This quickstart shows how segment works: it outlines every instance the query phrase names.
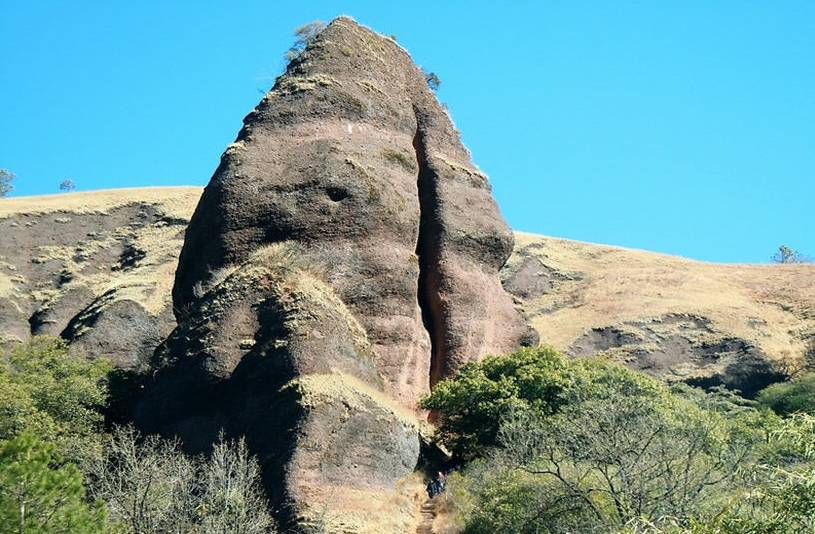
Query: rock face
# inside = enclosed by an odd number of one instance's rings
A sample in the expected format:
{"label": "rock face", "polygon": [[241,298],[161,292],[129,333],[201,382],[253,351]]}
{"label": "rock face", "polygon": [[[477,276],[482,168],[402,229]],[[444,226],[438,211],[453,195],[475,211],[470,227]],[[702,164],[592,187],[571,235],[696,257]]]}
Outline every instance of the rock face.
{"label": "rock face", "polygon": [[[191,450],[205,449],[221,429],[245,437],[263,463],[267,485],[295,525],[316,521],[324,508],[338,516],[329,530],[358,532],[354,517],[379,514],[374,526],[400,511],[381,509],[381,500],[415,469],[419,454],[419,398],[469,360],[511,350],[530,338],[529,330],[497,276],[513,249],[513,236],[495,204],[487,178],[472,163],[451,122],[408,55],[397,43],[341,17],[318,34],[246,120],[236,142],[226,151],[191,220],[176,273],[172,299],[179,326],[155,353],[155,378],[138,408],[135,421],[146,431],[180,436]],[[336,495],[366,489],[381,498],[342,503]]]}
{"label": "rock face", "polygon": [[26,340],[33,335],[62,336],[91,358],[109,358],[122,368],[137,369],[147,363],[156,347],[174,328],[175,322],[168,293],[185,229],[200,192],[199,188],[154,188],[54,195],[43,197],[3,199],[0,208],[0,346]]}
{"label": "rock face", "polygon": [[473,164],[449,118],[427,86],[423,74],[399,45],[342,17],[328,26],[289,68],[255,110],[247,116],[237,141],[226,151],[191,220],[182,252],[173,293],[174,306],[181,314],[196,302],[196,295],[220,270],[244,262],[259,247],[286,241],[297,242],[308,264],[323,272],[329,284],[368,334],[377,368],[385,381],[386,392],[411,409],[435,381],[452,373],[467,360],[516,347],[527,331],[497,275],[512,251],[513,236],[495,204],[487,178]]}

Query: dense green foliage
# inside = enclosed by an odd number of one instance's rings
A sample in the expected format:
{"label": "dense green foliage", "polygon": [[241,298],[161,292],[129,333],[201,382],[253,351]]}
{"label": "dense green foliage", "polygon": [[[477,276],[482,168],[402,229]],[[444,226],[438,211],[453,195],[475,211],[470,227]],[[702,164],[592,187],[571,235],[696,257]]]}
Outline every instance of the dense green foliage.
{"label": "dense green foliage", "polygon": [[726,391],[707,393],[687,387],[669,387],[619,366],[596,360],[568,360],[550,349],[526,349],[500,359],[492,358],[467,366],[457,378],[441,383],[423,405],[441,411],[440,439],[470,460],[463,472],[450,478],[448,500],[462,530],[468,533],[652,533],[744,534],[808,532],[815,528],[815,418],[801,415],[785,420]]}
{"label": "dense green foliage", "polygon": [[761,405],[769,408],[781,415],[788,415],[798,412],[815,414],[815,373],[809,373],[791,382],[773,384],[761,391],[756,399]]}
{"label": "dense green foliage", "polygon": [[57,445],[60,452],[73,459],[89,446],[89,442],[98,442],[102,432],[103,414],[107,399],[107,376],[111,365],[102,361],[91,362],[70,352],[64,342],[56,338],[40,337],[14,348],[0,359],[0,440],[12,438],[27,430],[39,438]]}
{"label": "dense green foliage", "polygon": [[522,410],[533,410],[543,415],[550,415],[558,412],[562,407],[575,404],[588,399],[603,399],[617,393],[658,403],[667,397],[667,391],[656,382],[642,375],[629,372],[625,368],[594,359],[568,360],[551,348],[526,348],[506,357],[489,357],[480,363],[471,363],[463,367],[456,379],[438,382],[431,395],[422,400],[422,408],[438,411],[441,418],[438,436],[441,442],[462,458],[473,458],[489,447],[496,445],[502,415]]}
{"label": "dense green foliage", "polygon": [[[150,534],[163,532],[256,534],[273,532],[273,522],[260,482],[260,469],[242,441],[216,443],[211,455],[193,458],[180,451],[178,444],[152,436],[142,437],[130,428],[113,427],[111,433],[105,433],[104,414],[121,417],[121,404],[139,383],[131,381],[128,374],[112,372],[109,363],[88,360],[70,352],[63,341],[45,336],[15,347],[0,358],[0,533],[78,533],[105,532]],[[118,393],[109,398],[110,384]]]}
{"label": "dense green foliage", "polygon": [[74,464],[63,462],[53,446],[46,443],[26,431],[11,439],[0,442],[0,533],[51,534],[63,533],[80,534],[105,532],[104,516],[100,507],[89,504],[85,497],[82,474]]}

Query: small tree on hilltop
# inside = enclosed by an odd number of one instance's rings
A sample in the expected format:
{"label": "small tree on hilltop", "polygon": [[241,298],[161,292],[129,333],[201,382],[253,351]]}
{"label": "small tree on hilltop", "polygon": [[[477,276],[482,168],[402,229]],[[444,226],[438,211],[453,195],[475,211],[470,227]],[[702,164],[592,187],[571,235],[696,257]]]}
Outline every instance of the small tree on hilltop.
{"label": "small tree on hilltop", "polygon": [[75,182],[71,179],[64,179],[59,185],[59,187],[60,191],[67,192],[74,191],[76,188]]}
{"label": "small tree on hilltop", "polygon": [[320,20],[316,20],[314,21],[294,29],[295,41],[291,48],[287,51],[286,58],[290,61],[295,60],[326,26],[324,22]]}
{"label": "small tree on hilltop", "polygon": [[13,190],[13,186],[12,182],[16,176],[15,174],[5,169],[0,169],[0,197],[4,197]]}
{"label": "small tree on hilltop", "polygon": [[779,264],[790,264],[807,263],[811,262],[811,259],[803,255],[794,249],[785,245],[781,245],[776,252],[771,258],[771,262]]}

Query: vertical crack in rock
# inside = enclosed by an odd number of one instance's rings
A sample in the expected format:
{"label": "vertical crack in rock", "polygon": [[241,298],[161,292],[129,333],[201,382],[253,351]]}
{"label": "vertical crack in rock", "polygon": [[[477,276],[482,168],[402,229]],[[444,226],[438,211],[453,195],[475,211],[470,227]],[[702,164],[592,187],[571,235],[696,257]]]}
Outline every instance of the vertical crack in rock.
{"label": "vertical crack in rock", "polygon": [[[444,349],[445,331],[440,294],[439,253],[438,243],[441,226],[438,215],[438,177],[428,165],[424,137],[421,127],[417,125],[417,129],[413,141],[418,166],[417,185],[420,213],[419,228],[416,247],[416,253],[419,263],[419,273],[417,287],[417,298],[424,326],[429,335],[431,346],[429,380],[431,390],[442,376],[444,365]],[[417,112],[417,124],[419,119]]]}

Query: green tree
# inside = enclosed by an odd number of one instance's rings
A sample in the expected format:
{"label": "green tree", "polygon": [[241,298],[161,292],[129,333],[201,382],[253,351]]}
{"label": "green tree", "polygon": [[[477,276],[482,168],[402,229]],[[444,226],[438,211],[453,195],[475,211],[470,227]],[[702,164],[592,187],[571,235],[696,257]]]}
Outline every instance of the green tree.
{"label": "green tree", "polygon": [[656,381],[630,371],[623,367],[598,359],[568,360],[552,348],[526,348],[505,356],[487,358],[479,363],[474,362],[464,366],[455,378],[439,382],[430,395],[421,401],[422,408],[437,411],[440,419],[437,438],[460,458],[472,459],[498,443],[497,436],[502,416],[518,410],[529,409],[547,416],[556,413],[563,407],[589,398],[604,398],[616,392],[635,398],[655,399],[669,395],[668,391]]}
{"label": "green tree", "polygon": [[700,516],[692,521],[693,533],[704,534],[781,534],[815,532],[815,417],[807,414],[797,414],[791,417],[775,421],[764,445],[765,456],[744,471],[744,479],[739,483],[740,489],[731,494],[725,507]]}
{"label": "green tree", "polygon": [[5,169],[0,169],[0,198],[7,196],[13,189],[13,185],[12,183],[16,176],[15,174]]}
{"label": "green tree", "polygon": [[794,249],[782,244],[771,258],[772,263],[785,264],[809,263],[811,260]]}
{"label": "green tree", "polygon": [[64,181],[60,182],[59,187],[60,191],[66,192],[70,192],[76,190],[76,184],[71,178],[63,180]]}
{"label": "green tree", "polygon": [[61,452],[74,460],[84,450],[98,442],[102,432],[103,416],[107,398],[107,375],[111,367],[109,363],[99,360],[91,362],[70,352],[65,342],[56,338],[38,337],[25,344],[18,345],[0,358],[0,439],[10,439],[27,430],[43,440],[56,444]]}
{"label": "green tree", "polygon": [[87,503],[81,472],[74,464],[63,462],[53,446],[45,443],[30,433],[24,433],[14,438],[0,442],[0,533],[17,534],[81,534],[106,532],[103,510],[99,507]]}
{"label": "green tree", "polygon": [[434,72],[423,71],[427,83],[431,90],[437,92],[441,85],[441,81],[438,75]]}
{"label": "green tree", "polygon": [[757,397],[757,401],[761,405],[771,409],[780,415],[787,415],[799,412],[815,414],[815,373],[810,373],[790,382],[772,384],[760,392]]}
{"label": "green tree", "polygon": [[495,458],[502,465],[536,476],[540,485],[546,485],[548,498],[570,504],[561,512],[571,519],[582,517],[586,523],[580,529],[610,531],[642,519],[657,522],[669,517],[688,518],[717,499],[717,493],[729,487],[739,468],[745,464],[756,437],[730,425],[724,418],[676,398],[654,403],[630,397],[618,392],[603,399],[593,399],[567,406],[557,414],[549,416],[526,412],[512,414],[504,419],[498,436],[503,448]]}

